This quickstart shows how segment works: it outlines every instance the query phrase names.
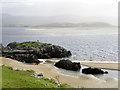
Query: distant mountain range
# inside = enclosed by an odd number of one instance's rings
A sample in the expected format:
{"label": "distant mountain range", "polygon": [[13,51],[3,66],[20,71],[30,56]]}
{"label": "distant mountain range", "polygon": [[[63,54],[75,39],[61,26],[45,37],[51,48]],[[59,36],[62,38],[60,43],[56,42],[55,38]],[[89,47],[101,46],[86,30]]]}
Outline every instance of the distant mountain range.
{"label": "distant mountain range", "polygon": [[[7,14],[2,14],[2,26],[7,26],[11,27],[14,26],[18,27],[16,26],[29,27],[107,27],[114,26],[107,20],[111,20],[112,22],[112,19],[106,18],[106,21],[105,18],[99,17],[100,18],[96,17],[90,17],[92,18],[88,17],[90,18],[86,17],[83,17],[79,18],[81,17],[70,16],[66,17],[68,16],[48,16],[50,17],[44,16],[15,16]],[[114,19],[113,21],[115,22]],[[83,23],[84,22],[86,23]]]}
{"label": "distant mountain range", "polygon": [[113,25],[107,23],[101,22],[93,22],[91,23],[54,23],[42,25],[39,26],[41,27],[113,27]]}

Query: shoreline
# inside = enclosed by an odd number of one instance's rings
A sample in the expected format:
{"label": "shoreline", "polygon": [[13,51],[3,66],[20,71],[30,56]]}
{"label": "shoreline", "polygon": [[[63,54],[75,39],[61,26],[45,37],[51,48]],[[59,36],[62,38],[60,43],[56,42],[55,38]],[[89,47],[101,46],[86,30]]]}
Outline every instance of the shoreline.
{"label": "shoreline", "polygon": [[107,62],[109,63],[100,62],[102,63],[96,62],[89,62],[85,61],[87,62],[81,62],[82,65],[92,67],[104,69],[113,70],[120,71],[120,66],[119,68],[120,63],[113,63]]}
{"label": "shoreline", "polygon": [[[31,65],[20,62],[17,61],[12,59],[1,57],[0,58],[0,64],[4,64],[5,65],[10,66],[14,69],[17,68],[23,70],[34,70],[36,72],[42,72],[44,76],[44,77],[51,78],[56,80],[57,76],[58,77],[60,82],[62,83],[66,83],[72,87],[77,88],[84,88],[82,87],[87,88],[118,88],[118,80],[117,80],[110,78],[100,79],[96,77],[93,75],[88,75],[80,74],[79,76],[75,76],[75,77],[69,75],[65,75],[61,73],[50,63],[41,64],[37,65]],[[113,66],[116,64],[112,64]],[[104,64],[103,66],[105,66]]]}
{"label": "shoreline", "polygon": [[[95,68],[108,69],[108,70],[116,70],[116,71],[120,71],[120,62],[117,62],[116,61],[114,62],[114,61],[72,61],[72,62],[80,62],[81,65],[88,66],[88,67],[95,67]],[[58,62],[59,60],[56,60],[56,59],[46,59],[46,62],[55,63]],[[61,60],[61,59],[60,60]]]}

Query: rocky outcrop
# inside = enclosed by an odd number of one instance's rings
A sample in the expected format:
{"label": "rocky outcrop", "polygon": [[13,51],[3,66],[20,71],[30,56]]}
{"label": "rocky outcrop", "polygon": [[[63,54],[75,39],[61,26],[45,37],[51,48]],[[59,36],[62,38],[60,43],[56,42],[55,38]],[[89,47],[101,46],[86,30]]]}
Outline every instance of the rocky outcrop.
{"label": "rocky outcrop", "polygon": [[39,63],[38,59],[44,59],[53,58],[57,58],[70,57],[72,55],[71,52],[60,46],[50,44],[38,42],[39,41],[31,41],[27,42],[21,42],[23,43],[13,42],[9,43],[2,51],[2,55],[5,57],[7,57],[15,59],[22,62],[29,63],[37,63],[37,64]]}
{"label": "rocky outcrop", "polygon": [[90,68],[86,68],[82,69],[82,73],[87,74],[94,74],[92,75],[99,74],[108,74],[108,72],[106,71],[104,71],[98,68],[94,68],[88,67]]}
{"label": "rocky outcrop", "polygon": [[3,47],[4,49],[4,47],[1,43],[0,45],[0,49],[1,51]]}
{"label": "rocky outcrop", "polygon": [[36,56],[32,54],[15,54],[11,55],[6,55],[7,58],[11,58],[21,62],[28,63],[30,64],[31,63],[39,64],[40,62]]}
{"label": "rocky outcrop", "polygon": [[1,43],[0,45],[0,56],[2,56],[2,50],[4,47]]}
{"label": "rocky outcrop", "polygon": [[17,53],[22,52],[24,50],[26,52],[34,54],[39,58],[41,59],[46,58],[55,58],[70,57],[72,55],[70,51],[68,51],[64,48],[60,46],[50,44],[38,42],[25,42],[21,43],[13,42],[11,44],[10,42],[7,46],[7,48],[9,48],[13,50],[14,51],[9,52],[11,53],[11,52],[15,53],[13,52]]}
{"label": "rocky outcrop", "polygon": [[78,62],[79,63],[74,62],[74,63],[69,60],[63,60],[65,59],[61,60],[55,63],[55,65],[56,67],[68,70],[79,71],[81,67],[80,63]]}

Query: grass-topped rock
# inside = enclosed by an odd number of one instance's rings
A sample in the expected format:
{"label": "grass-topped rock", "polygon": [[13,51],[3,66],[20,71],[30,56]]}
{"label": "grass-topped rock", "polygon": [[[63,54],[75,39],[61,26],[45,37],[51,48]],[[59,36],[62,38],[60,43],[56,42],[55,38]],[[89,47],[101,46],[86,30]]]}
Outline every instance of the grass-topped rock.
{"label": "grass-topped rock", "polygon": [[56,45],[48,44],[49,43],[44,43],[37,41],[29,41],[27,42],[21,42],[23,43],[13,42],[9,43],[2,52],[3,54],[3,56],[15,59],[22,62],[29,63],[37,63],[37,64],[39,63],[38,59],[44,59],[53,58],[57,58],[70,57],[72,55],[71,52],[60,46]]}

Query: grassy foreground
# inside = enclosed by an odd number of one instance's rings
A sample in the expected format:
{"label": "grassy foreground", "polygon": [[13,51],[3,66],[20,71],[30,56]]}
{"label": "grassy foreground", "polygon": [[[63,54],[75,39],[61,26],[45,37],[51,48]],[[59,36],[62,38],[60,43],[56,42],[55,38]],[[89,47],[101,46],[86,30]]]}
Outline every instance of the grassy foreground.
{"label": "grassy foreground", "polygon": [[64,88],[69,87],[68,85],[64,84],[59,85],[55,84],[53,80],[50,80],[46,78],[36,78],[32,76],[34,72],[32,71],[16,71],[14,70],[10,67],[6,66],[2,66],[2,88]]}

